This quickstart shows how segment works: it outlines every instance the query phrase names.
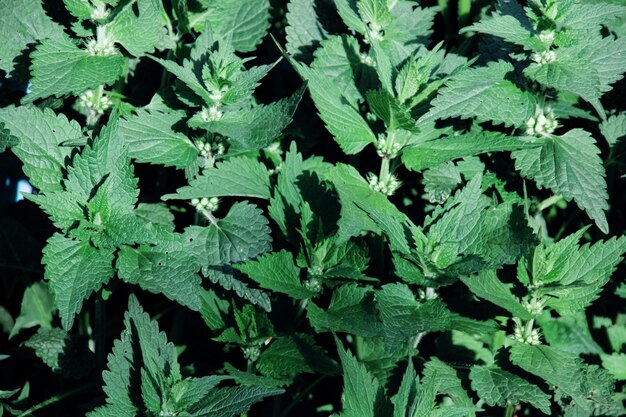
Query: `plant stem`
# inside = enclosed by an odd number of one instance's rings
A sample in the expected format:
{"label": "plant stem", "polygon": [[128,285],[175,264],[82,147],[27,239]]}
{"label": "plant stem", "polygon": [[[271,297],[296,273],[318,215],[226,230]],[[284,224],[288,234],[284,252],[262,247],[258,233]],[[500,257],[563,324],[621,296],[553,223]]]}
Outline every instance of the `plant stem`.
{"label": "plant stem", "polygon": [[105,301],[102,297],[102,289],[96,294],[95,305],[94,332],[95,352],[97,369],[100,370],[104,369],[106,362],[106,308]]}
{"label": "plant stem", "polygon": [[513,417],[515,409],[515,408],[513,404],[510,403],[506,405],[504,417]]}
{"label": "plant stem", "polygon": [[83,385],[76,388],[65,392],[61,394],[54,396],[38,404],[37,404],[18,415],[17,417],[24,417],[32,415],[35,412],[55,403],[84,391],[92,389],[94,387],[91,385]]}
{"label": "plant stem", "polygon": [[281,416],[288,416],[291,410],[310,392],[326,377],[323,375],[319,377],[305,389],[301,392],[297,394],[288,406],[283,409]]}
{"label": "plant stem", "polygon": [[459,0],[458,5],[458,14],[459,28],[466,26],[469,21],[471,9],[472,0]]}
{"label": "plant stem", "polygon": [[389,163],[390,161],[388,157],[382,157],[380,170],[378,178],[380,182],[386,181],[389,175]]}

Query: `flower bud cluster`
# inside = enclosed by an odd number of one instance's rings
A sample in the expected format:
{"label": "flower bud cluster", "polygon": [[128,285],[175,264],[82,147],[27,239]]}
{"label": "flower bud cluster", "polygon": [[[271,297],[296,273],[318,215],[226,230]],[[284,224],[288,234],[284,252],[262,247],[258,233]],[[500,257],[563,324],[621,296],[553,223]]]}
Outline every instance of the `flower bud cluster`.
{"label": "flower bud cluster", "polygon": [[369,55],[365,53],[360,53],[359,56],[360,62],[365,65],[370,67],[374,67],[375,66],[375,62],[373,58]]}
{"label": "flower bud cluster", "polygon": [[199,211],[206,211],[211,212],[216,211],[219,207],[219,199],[216,197],[207,198],[207,197],[200,198],[202,199],[195,198],[191,200],[191,204]]}
{"label": "flower bud cluster", "polygon": [[376,192],[380,192],[388,196],[392,196],[399,187],[400,187],[401,183],[393,174],[388,175],[386,179],[379,179],[378,176],[372,173],[368,173],[368,182],[371,189]]}
{"label": "flower bud cluster", "polygon": [[114,55],[118,52],[114,44],[114,40],[108,36],[104,27],[100,26],[96,29],[96,39],[90,39],[87,44],[86,47],[87,52],[91,55],[98,56],[107,56]]}
{"label": "flower bud cluster", "polygon": [[539,329],[533,328],[534,320],[531,320],[524,325],[518,317],[513,319],[514,322],[513,339],[519,342],[524,343],[531,345],[537,345],[541,344],[541,334]]}
{"label": "flower bud cluster", "polygon": [[532,299],[522,301],[522,304],[527,311],[534,317],[539,316],[543,312],[544,306],[544,300],[534,297],[530,298]]}
{"label": "flower bud cluster", "polygon": [[105,112],[112,107],[112,101],[105,93],[103,88],[99,88],[95,90],[88,90],[78,96],[77,104],[78,110],[86,116],[88,125],[94,125]]}
{"label": "flower bud cluster", "polygon": [[204,107],[201,112],[201,118],[206,122],[211,122],[220,120],[223,116],[223,111],[219,110],[219,106],[215,105],[214,106],[210,106],[209,108]]}
{"label": "flower bud cluster", "polygon": [[517,327],[514,330],[513,338],[518,341],[524,343],[531,345],[541,345],[541,336],[539,330],[534,328],[531,330],[530,334],[526,334],[523,328]]}
{"label": "flower bud cluster", "polygon": [[224,144],[220,142],[215,143],[211,143],[200,141],[195,142],[196,147],[199,151],[200,156],[207,158],[209,158],[215,155],[220,155],[225,153],[225,148]]}
{"label": "flower bud cluster", "polygon": [[540,136],[550,136],[558,126],[558,122],[552,109],[548,106],[544,107],[545,108],[538,107],[535,113],[535,116],[530,118],[526,123],[527,127],[526,132],[527,135]]}
{"label": "flower bud cluster", "polygon": [[395,142],[393,139],[389,139],[383,136],[378,139],[375,146],[376,146],[377,154],[381,157],[385,157],[389,159],[393,159],[397,157],[399,152],[402,147],[399,143]]}
{"label": "flower bud cluster", "polygon": [[110,13],[105,3],[100,3],[94,6],[91,12],[91,16],[90,16],[92,21],[97,21],[104,20],[109,17]]}
{"label": "flower bud cluster", "polygon": [[556,55],[554,51],[550,50],[547,50],[539,52],[535,52],[531,54],[531,59],[535,62],[541,65],[545,65],[553,62],[556,61]]}

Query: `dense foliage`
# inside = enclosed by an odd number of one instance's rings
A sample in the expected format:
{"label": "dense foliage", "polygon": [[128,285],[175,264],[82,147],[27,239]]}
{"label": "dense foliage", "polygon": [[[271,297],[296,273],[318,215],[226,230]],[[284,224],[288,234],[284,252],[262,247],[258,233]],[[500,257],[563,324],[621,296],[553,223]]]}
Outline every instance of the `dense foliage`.
{"label": "dense foliage", "polygon": [[626,249],[624,211],[626,112],[626,5],[616,0],[0,0],[0,233],[0,416],[262,416],[411,417],[434,416],[621,416],[626,414],[626,287],[621,262]]}

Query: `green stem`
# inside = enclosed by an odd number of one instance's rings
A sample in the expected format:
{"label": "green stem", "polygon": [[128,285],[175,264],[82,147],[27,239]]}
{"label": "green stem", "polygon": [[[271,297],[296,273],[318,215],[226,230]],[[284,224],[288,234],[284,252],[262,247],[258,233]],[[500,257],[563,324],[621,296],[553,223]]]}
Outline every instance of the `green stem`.
{"label": "green stem", "polygon": [[388,157],[383,157],[381,160],[381,165],[379,174],[378,178],[380,182],[386,181],[389,175],[389,163],[390,161]]}
{"label": "green stem", "polygon": [[458,14],[459,28],[466,26],[469,22],[471,10],[471,6],[472,0],[459,0],[458,5]]}
{"label": "green stem", "polygon": [[281,416],[288,416],[292,409],[310,392],[326,377],[323,375],[319,377],[305,389],[301,392],[296,395],[291,403],[286,407],[282,410]]}
{"label": "green stem", "polygon": [[100,290],[96,295],[95,303],[94,336],[95,347],[96,363],[98,370],[104,369],[106,364],[106,308],[105,301],[102,297],[102,291]]}
{"label": "green stem", "polygon": [[84,385],[68,391],[62,394],[54,396],[28,409],[17,416],[18,417],[24,417],[32,415],[35,412],[55,403],[72,396],[84,391],[88,390],[93,389],[93,385]]}
{"label": "green stem", "polygon": [[504,417],[513,417],[515,409],[515,408],[513,404],[510,403],[506,405]]}

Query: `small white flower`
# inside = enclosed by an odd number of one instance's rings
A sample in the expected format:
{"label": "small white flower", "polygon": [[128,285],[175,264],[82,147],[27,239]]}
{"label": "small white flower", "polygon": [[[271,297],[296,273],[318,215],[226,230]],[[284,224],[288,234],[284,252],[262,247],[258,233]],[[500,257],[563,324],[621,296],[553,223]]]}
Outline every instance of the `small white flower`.
{"label": "small white flower", "polygon": [[106,19],[109,15],[110,14],[105,3],[100,3],[95,6],[92,10],[91,15],[91,20],[96,21],[102,20]]}
{"label": "small white flower", "polygon": [[360,53],[359,56],[360,62],[365,65],[367,66],[374,67],[375,65],[375,63],[372,57],[367,54],[363,53]]}
{"label": "small white flower", "polygon": [[535,113],[535,116],[530,118],[526,123],[527,127],[526,132],[527,135],[538,136],[548,136],[552,134],[558,126],[558,122],[552,109],[548,106],[542,108],[538,106]]}
{"label": "small white flower", "polygon": [[219,110],[219,106],[211,106],[208,108],[203,108],[201,112],[201,117],[203,120],[207,122],[211,122],[220,120],[223,116],[223,112]]}
{"label": "small white flower", "polygon": [[88,41],[86,48],[89,54],[96,56],[107,56],[114,55],[118,52],[114,44],[114,40],[108,36],[104,27],[100,26],[96,30],[96,38]]}
{"label": "small white flower", "polygon": [[543,30],[538,36],[538,37],[545,45],[550,46],[551,46],[554,41],[555,37],[555,31],[553,30]]}
{"label": "small white flower", "polygon": [[535,62],[541,65],[545,65],[553,62],[556,61],[556,55],[554,51],[550,50],[545,50],[547,51],[538,52],[540,53],[535,52],[531,54],[531,59]]}
{"label": "small white flower", "polygon": [[378,176],[370,172],[367,177],[369,185],[372,190],[376,192],[380,192],[386,196],[390,196],[394,194],[400,186],[401,182],[393,175],[389,175],[386,180],[382,180],[378,178]]}
{"label": "small white flower", "polygon": [[522,303],[525,309],[534,317],[539,316],[543,311],[544,305],[544,301],[543,299],[539,299],[535,297],[533,297],[529,300],[524,300]]}

